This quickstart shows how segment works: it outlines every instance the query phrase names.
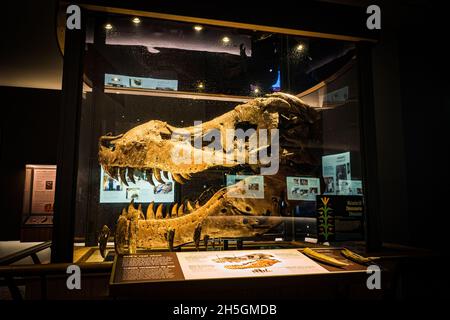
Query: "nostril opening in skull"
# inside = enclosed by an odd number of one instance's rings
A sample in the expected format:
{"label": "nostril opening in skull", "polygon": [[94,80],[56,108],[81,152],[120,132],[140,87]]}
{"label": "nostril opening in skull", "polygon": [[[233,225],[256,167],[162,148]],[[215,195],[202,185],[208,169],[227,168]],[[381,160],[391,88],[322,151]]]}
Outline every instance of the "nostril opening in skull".
{"label": "nostril opening in skull", "polygon": [[226,208],[222,208],[221,211],[221,213],[226,213],[227,211],[227,209]]}
{"label": "nostril opening in skull", "polygon": [[100,146],[108,148],[112,150],[113,152],[115,149],[115,144],[113,141],[118,139],[122,137],[124,135],[122,134],[116,136],[112,136],[109,134],[105,136],[102,136],[100,139]]}
{"label": "nostril opening in skull", "polygon": [[251,208],[248,206],[245,208],[247,212],[251,211]]}
{"label": "nostril opening in skull", "polygon": [[113,142],[109,141],[106,141],[102,143],[102,147],[103,146],[107,148],[111,151],[115,151],[115,144]]}

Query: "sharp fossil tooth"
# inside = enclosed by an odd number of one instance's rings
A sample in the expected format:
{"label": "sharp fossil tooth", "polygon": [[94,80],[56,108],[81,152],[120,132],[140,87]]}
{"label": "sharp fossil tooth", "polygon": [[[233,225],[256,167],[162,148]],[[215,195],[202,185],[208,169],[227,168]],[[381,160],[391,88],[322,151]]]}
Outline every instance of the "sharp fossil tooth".
{"label": "sharp fossil tooth", "polygon": [[190,174],[186,174],[182,173],[180,174],[184,179],[189,180],[190,180],[191,176]]}
{"label": "sharp fossil tooth", "polygon": [[208,245],[209,239],[210,238],[209,235],[205,235],[204,238],[204,243],[206,251],[208,249]]}
{"label": "sharp fossil tooth", "polygon": [[145,171],[146,179],[153,187],[154,185],[154,183],[152,177],[152,171],[151,169],[146,169]]}
{"label": "sharp fossil tooth", "polygon": [[127,210],[124,208],[123,207],[121,215],[126,216],[127,216]]}
{"label": "sharp fossil tooth", "polygon": [[161,171],[161,175],[164,180],[168,180],[169,179],[168,176],[168,172],[166,171]]}
{"label": "sharp fossil tooth", "polygon": [[201,207],[198,200],[197,202],[196,200],[195,204],[195,208],[197,209]]}
{"label": "sharp fossil tooth", "polygon": [[201,231],[202,227],[201,224],[198,224],[195,229],[194,232],[193,238],[196,249],[199,250],[199,246],[201,235]]}
{"label": "sharp fossil tooth", "polygon": [[139,219],[145,220],[145,217],[142,210],[142,206],[140,203],[138,206]]}
{"label": "sharp fossil tooth", "polygon": [[160,170],[156,168],[153,171],[153,173],[155,177],[155,178],[158,182],[162,184],[163,183],[165,182],[162,179],[161,174],[161,170]]}
{"label": "sharp fossil tooth", "polygon": [[111,167],[109,170],[109,171],[111,178],[115,179],[113,180],[118,180],[118,167]]}
{"label": "sharp fossil tooth", "polygon": [[134,199],[132,199],[128,207],[128,210],[126,210],[130,213],[134,211],[132,210],[135,210],[134,203]]}
{"label": "sharp fossil tooth", "polygon": [[194,209],[190,201],[188,200],[186,204],[186,205],[188,212],[190,212],[194,211]]}
{"label": "sharp fossil tooth", "polygon": [[132,168],[128,168],[127,175],[130,181],[134,184],[136,184],[134,177],[134,169]]}
{"label": "sharp fossil tooth", "polygon": [[119,168],[119,172],[121,181],[123,183],[127,186],[128,186],[128,184],[126,180],[126,168]]}
{"label": "sharp fossil tooth", "polygon": [[109,175],[108,176],[112,177],[111,176],[112,174],[110,172],[112,167],[109,167],[105,165],[102,165],[102,167],[105,173]]}
{"label": "sharp fossil tooth", "polygon": [[174,203],[174,204],[171,210],[171,217],[176,217],[177,215],[178,203]]}
{"label": "sharp fossil tooth", "polygon": [[154,206],[154,202],[152,201],[149,205],[146,212],[146,219],[149,220],[154,219],[155,217]]}
{"label": "sharp fossil tooth", "polygon": [[162,219],[163,217],[163,205],[161,202],[157,208],[156,215],[156,219]]}
{"label": "sharp fossil tooth", "polygon": [[172,176],[175,181],[181,184],[184,184],[185,183],[181,176],[181,175],[174,173],[172,173]]}
{"label": "sharp fossil tooth", "polygon": [[103,168],[106,173],[113,179],[117,180],[118,179],[117,174],[117,167],[104,166]]}
{"label": "sharp fossil tooth", "polygon": [[184,204],[181,204],[179,208],[178,209],[177,216],[179,217],[183,215],[184,213]]}
{"label": "sharp fossil tooth", "polygon": [[173,246],[175,233],[175,229],[171,228],[170,227],[167,231],[167,238],[169,251],[173,251]]}

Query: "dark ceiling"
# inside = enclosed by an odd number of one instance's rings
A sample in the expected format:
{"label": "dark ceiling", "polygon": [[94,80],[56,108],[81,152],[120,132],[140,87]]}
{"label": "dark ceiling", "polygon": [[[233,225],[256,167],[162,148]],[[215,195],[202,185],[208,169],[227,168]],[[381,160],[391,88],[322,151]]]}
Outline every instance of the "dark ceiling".
{"label": "dark ceiling", "polygon": [[63,60],[56,42],[55,23],[55,0],[38,1],[26,0],[3,2],[0,20],[1,26],[0,30],[2,42],[0,53],[0,86],[30,87],[52,89],[60,89],[61,85]]}
{"label": "dark ceiling", "polygon": [[[56,89],[61,88],[63,58],[57,45],[55,27],[56,0],[37,1],[27,0],[20,1],[9,1],[2,3],[2,8],[0,20],[2,37],[2,48],[0,52],[0,86],[11,86]],[[355,4],[361,4],[359,0]]]}

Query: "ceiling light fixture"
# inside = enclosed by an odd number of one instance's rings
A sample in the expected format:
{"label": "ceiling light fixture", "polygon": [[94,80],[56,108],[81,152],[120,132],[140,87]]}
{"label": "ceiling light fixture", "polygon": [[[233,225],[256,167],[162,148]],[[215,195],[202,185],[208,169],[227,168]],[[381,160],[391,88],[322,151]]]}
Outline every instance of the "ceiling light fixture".
{"label": "ceiling light fixture", "polygon": [[199,25],[195,25],[194,28],[195,31],[199,32],[203,30],[203,26]]}
{"label": "ceiling light fixture", "polygon": [[135,24],[139,24],[141,22],[140,18],[136,17],[135,16],[132,20],[133,23]]}
{"label": "ceiling light fixture", "polygon": [[106,24],[104,28],[107,30],[110,30],[114,27],[109,23],[107,24]]}
{"label": "ceiling light fixture", "polygon": [[304,49],[304,45],[303,44],[299,44],[298,46],[297,44],[296,51],[298,52],[302,52]]}
{"label": "ceiling light fixture", "polygon": [[226,36],[222,38],[222,42],[226,44],[230,42],[230,38]]}

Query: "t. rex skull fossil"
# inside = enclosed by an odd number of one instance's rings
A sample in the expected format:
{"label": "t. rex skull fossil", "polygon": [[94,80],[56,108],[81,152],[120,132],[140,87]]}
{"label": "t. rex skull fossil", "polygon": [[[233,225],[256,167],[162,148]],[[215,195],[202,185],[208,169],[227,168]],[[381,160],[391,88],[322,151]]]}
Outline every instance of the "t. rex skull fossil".
{"label": "t. rex skull fossil", "polygon": [[[279,130],[279,159],[300,162],[305,155],[304,148],[317,137],[316,126],[320,117],[320,113],[294,96],[282,93],[276,93],[263,98],[257,98],[237,106],[232,110],[199,126],[177,128],[159,120],[153,120],[138,126],[119,136],[101,136],[99,143],[99,162],[107,173],[114,179],[119,179],[126,184],[126,176],[134,182],[134,171],[138,170],[146,173],[147,180],[152,184],[152,174],[158,182],[162,182],[162,175],[169,171],[176,182],[183,183],[193,174],[218,166],[232,167],[241,163],[234,161],[219,162],[237,149],[248,151],[247,140],[234,140],[231,146],[226,144],[227,130],[237,128],[242,124],[254,126],[257,132],[261,129],[271,130],[275,129]],[[148,206],[145,217],[140,204],[137,210],[132,203],[119,218],[116,230],[116,248],[118,252],[123,252],[128,244],[129,252],[134,252],[137,247],[148,249],[168,245],[170,249],[193,241],[197,246],[201,238],[234,238],[251,237],[262,234],[280,223],[282,218],[278,216],[278,203],[285,187],[284,177],[267,175],[264,180],[264,199],[239,198],[230,195],[236,193],[244,182],[219,190],[211,199],[201,206],[194,206],[189,202],[174,205],[169,213],[163,219],[162,204],[155,208],[153,203]],[[212,150],[200,144],[190,143],[174,138],[180,132],[194,136],[199,133],[203,136],[214,130],[220,133],[221,149]],[[172,157],[174,150],[183,150],[192,155],[200,153],[205,161],[198,162],[193,158],[189,161],[181,163]],[[262,166],[260,162],[252,166]],[[271,151],[276,150],[269,144]]]}
{"label": "t. rex skull fossil", "polygon": [[[161,175],[170,171],[175,181],[182,183],[189,178],[191,174],[203,171],[216,166],[235,166],[241,163],[228,155],[237,149],[246,150],[245,141],[235,141],[230,145],[227,141],[227,130],[238,128],[240,124],[255,125],[255,136],[261,128],[267,130],[276,129],[280,130],[280,141],[279,158],[299,158],[313,135],[311,131],[319,117],[319,113],[296,97],[288,94],[277,93],[269,95],[265,98],[258,98],[237,106],[231,111],[201,125],[182,128],[178,128],[157,120],[152,120],[117,136],[101,136],[99,143],[99,162],[110,176],[115,179],[119,178],[126,184],[126,175],[133,182],[135,169],[145,172],[149,182],[152,183],[150,178],[153,174],[157,181],[162,182]],[[192,138],[199,134],[204,137],[213,132],[219,132],[222,151],[212,150],[202,145],[198,146],[194,143],[179,140],[180,136],[190,135]],[[190,161],[179,162],[173,156],[180,149],[186,154],[192,155]],[[195,156],[201,154],[201,161],[196,161]]]}

